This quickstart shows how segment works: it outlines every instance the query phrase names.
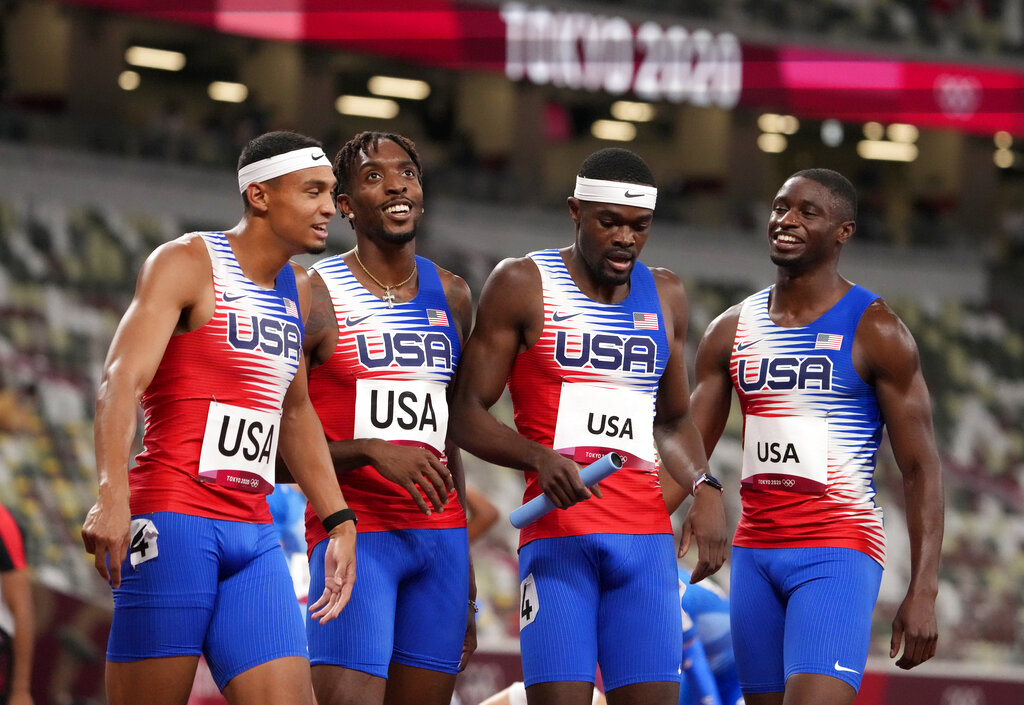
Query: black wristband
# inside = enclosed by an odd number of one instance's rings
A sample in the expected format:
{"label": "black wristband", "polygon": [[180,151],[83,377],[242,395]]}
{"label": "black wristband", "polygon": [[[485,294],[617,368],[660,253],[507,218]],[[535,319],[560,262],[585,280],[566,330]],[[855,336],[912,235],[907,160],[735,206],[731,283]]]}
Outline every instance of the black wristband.
{"label": "black wristband", "polygon": [[334,513],[322,520],[322,525],[326,533],[330,533],[334,528],[347,521],[351,520],[355,526],[358,523],[356,515],[353,509],[349,508],[345,508]]}

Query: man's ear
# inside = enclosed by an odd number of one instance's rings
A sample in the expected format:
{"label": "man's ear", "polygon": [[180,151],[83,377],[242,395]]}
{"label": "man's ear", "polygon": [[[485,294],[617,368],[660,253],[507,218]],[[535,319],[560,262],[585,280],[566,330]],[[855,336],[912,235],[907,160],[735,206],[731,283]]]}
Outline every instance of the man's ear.
{"label": "man's ear", "polygon": [[261,213],[265,212],[268,208],[269,190],[267,186],[264,182],[253,182],[247,186],[246,193],[250,206],[254,212]]}
{"label": "man's ear", "polygon": [[341,193],[337,195],[335,203],[337,212],[344,218],[348,219],[352,211],[349,195],[345,193]]}
{"label": "man's ear", "polygon": [[856,228],[856,221],[844,221],[839,227],[838,240],[840,244],[844,244],[854,235]]}
{"label": "man's ear", "polygon": [[574,223],[578,226],[580,221],[580,203],[578,199],[574,197],[568,197],[567,202],[570,216]]}

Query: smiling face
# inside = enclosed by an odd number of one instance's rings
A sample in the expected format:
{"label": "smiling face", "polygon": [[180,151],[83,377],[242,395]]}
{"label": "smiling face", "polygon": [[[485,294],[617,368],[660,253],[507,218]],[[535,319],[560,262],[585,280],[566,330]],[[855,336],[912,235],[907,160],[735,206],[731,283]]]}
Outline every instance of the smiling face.
{"label": "smiling face", "polygon": [[353,215],[353,223],[359,233],[385,243],[403,244],[415,238],[416,227],[423,212],[423,195],[420,172],[410,155],[398,144],[390,140],[382,140],[376,149],[362,152],[351,179],[350,193],[339,194],[337,202],[343,216]]}
{"label": "smiling face", "polygon": [[786,181],[774,199],[768,225],[768,234],[771,261],[778,266],[801,270],[811,269],[820,264],[837,258],[842,244],[846,242],[856,229],[852,220],[841,220],[845,214],[840,203],[827,187],[811,179],[803,177],[793,177]]}
{"label": "smiling face", "polygon": [[653,218],[653,209],[581,200],[569,198],[570,214],[576,225],[575,255],[580,258],[593,282],[599,286],[618,286],[629,283],[631,273],[648,237]]}
{"label": "smiling face", "polygon": [[320,254],[325,250],[328,233],[327,225],[335,213],[335,205],[331,194],[336,180],[330,167],[325,165],[302,169],[282,175],[254,187],[266,189],[267,203],[267,215],[273,231],[288,240],[294,254]]}

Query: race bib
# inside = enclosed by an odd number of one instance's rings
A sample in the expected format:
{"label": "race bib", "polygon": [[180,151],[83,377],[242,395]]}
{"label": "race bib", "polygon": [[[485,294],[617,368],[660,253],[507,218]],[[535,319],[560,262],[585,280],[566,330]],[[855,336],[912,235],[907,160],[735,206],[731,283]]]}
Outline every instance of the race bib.
{"label": "race bib", "polygon": [[535,620],[540,607],[534,577],[531,572],[521,583],[520,588],[520,627],[521,631]]}
{"label": "race bib", "polygon": [[389,441],[412,441],[433,448],[439,455],[444,451],[448,420],[448,411],[445,384],[421,381],[358,379],[356,386],[356,398],[354,428],[354,438],[379,438]]}
{"label": "race bib", "polygon": [[649,465],[653,468],[655,457],[653,430],[654,404],[651,395],[638,391],[606,388],[588,384],[566,382],[562,384],[553,445],[555,450],[582,463],[593,462],[609,451],[616,451],[623,455],[625,463],[633,467]]}
{"label": "race bib", "polygon": [[280,414],[264,412],[211,401],[206,425],[199,465],[199,479],[240,490],[251,492],[272,493],[279,435]]}
{"label": "race bib", "polygon": [[745,422],[742,474],[742,483],[758,488],[783,490],[811,494],[823,494],[827,488],[828,460],[828,423],[825,417],[767,417],[748,415]]}
{"label": "race bib", "polygon": [[159,553],[157,541],[159,533],[154,523],[149,518],[137,518],[130,521],[130,543],[129,554],[130,562],[133,567],[158,557]]}

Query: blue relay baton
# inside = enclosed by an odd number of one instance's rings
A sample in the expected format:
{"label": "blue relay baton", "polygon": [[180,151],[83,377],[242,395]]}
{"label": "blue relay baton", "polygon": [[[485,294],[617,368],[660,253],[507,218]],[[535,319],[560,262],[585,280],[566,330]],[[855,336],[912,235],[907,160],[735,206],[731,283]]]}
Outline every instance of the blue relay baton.
{"label": "blue relay baton", "polygon": [[[540,494],[510,513],[510,522],[514,527],[520,529],[538,519],[556,508],[552,501],[544,494]],[[586,487],[590,487],[609,476],[622,467],[623,461],[619,453],[611,452],[580,470],[580,477]]]}

